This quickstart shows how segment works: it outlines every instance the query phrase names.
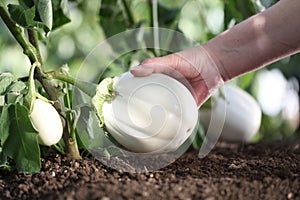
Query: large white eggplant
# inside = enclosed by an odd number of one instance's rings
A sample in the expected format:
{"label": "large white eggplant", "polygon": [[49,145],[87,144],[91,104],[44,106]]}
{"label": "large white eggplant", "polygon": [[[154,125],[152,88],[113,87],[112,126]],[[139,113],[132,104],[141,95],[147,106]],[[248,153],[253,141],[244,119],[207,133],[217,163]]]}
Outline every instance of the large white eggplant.
{"label": "large white eggplant", "polygon": [[96,109],[99,119],[105,126],[107,130],[114,138],[119,143],[129,150],[142,153],[174,151],[186,141],[196,127],[198,119],[198,109],[195,101],[189,90],[180,82],[168,76],[161,74],[155,74],[145,77],[134,77],[131,73],[127,72],[113,79],[106,79],[98,85],[96,94],[93,98],[93,104]]}

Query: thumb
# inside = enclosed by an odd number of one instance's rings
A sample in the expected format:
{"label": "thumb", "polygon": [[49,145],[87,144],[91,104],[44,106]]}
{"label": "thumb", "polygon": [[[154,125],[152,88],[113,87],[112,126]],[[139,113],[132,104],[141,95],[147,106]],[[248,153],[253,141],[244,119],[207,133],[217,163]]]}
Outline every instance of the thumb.
{"label": "thumb", "polygon": [[142,65],[138,65],[138,66],[131,68],[130,71],[133,75],[139,77],[148,76],[153,73],[153,69],[149,67],[145,67]]}
{"label": "thumb", "polygon": [[174,70],[174,66],[172,56],[168,55],[168,56],[152,58],[145,59],[140,65],[131,69],[130,72],[135,76],[147,76],[153,73],[161,73],[173,76]]}

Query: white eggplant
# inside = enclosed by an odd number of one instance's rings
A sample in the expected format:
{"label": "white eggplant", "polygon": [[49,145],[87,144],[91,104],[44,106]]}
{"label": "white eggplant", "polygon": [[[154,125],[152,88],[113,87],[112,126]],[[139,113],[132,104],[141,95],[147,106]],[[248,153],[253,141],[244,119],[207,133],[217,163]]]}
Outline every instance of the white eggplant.
{"label": "white eggplant", "polygon": [[38,138],[39,142],[41,145],[50,146],[55,144],[59,142],[59,141],[62,137],[63,132],[63,128],[61,120],[59,114],[51,104],[40,99],[36,99],[33,105],[33,109],[30,115],[31,120],[34,127],[38,132]]}
{"label": "white eggplant", "polygon": [[[103,86],[98,86],[96,95],[93,99],[93,103],[98,113],[98,117],[103,120],[106,128],[116,141],[129,150],[141,153],[174,151],[186,141],[196,127],[198,119],[198,109],[195,101],[189,90],[182,84],[178,81],[166,75],[160,74],[155,74],[145,77],[134,77],[131,73],[127,72],[118,77],[108,80],[109,83],[112,80],[110,86],[106,87],[106,91],[103,92]],[[100,106],[101,101],[105,101]]]}
{"label": "white eggplant", "polygon": [[[261,108],[253,97],[249,94],[243,90],[235,86],[231,85],[225,85],[221,90],[224,96],[220,95],[216,95],[212,97],[214,101],[213,107],[209,109],[207,108],[200,109],[200,123],[203,125],[205,130],[207,130],[209,126],[221,126],[215,123],[224,123],[222,131],[219,139],[224,141],[233,142],[249,142],[258,131],[261,123]],[[211,138],[216,138],[220,133],[211,132],[212,135],[208,135],[208,139]]]}

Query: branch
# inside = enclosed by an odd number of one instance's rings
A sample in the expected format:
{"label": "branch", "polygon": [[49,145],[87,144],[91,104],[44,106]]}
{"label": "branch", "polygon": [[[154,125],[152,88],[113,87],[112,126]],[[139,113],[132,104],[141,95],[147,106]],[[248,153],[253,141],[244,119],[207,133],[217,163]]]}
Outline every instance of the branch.
{"label": "branch", "polygon": [[50,71],[52,72],[48,72],[44,75],[48,76],[49,79],[55,79],[63,81],[75,86],[85,93],[91,97],[93,97],[96,93],[96,89],[97,85],[89,82],[81,81],[83,80],[78,80],[72,77],[65,74],[61,73],[57,71]]}
{"label": "branch", "polygon": [[39,60],[38,59],[37,53],[35,47],[28,42],[24,37],[23,34],[23,29],[18,26],[10,17],[6,10],[5,10],[4,6],[2,2],[0,2],[0,15],[2,19],[14,37],[23,49],[24,54],[26,54],[30,60],[31,64]]}
{"label": "branch", "polygon": [[38,37],[37,30],[35,29],[28,29],[28,34],[29,42],[35,47],[36,51],[36,55],[38,60],[42,67],[44,66],[43,64],[43,60],[41,56],[40,50],[38,42]]}

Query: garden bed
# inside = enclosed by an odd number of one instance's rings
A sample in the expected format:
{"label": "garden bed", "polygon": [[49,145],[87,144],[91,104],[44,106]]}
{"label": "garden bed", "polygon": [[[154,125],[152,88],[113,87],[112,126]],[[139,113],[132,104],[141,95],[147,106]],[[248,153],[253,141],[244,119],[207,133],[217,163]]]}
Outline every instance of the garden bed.
{"label": "garden bed", "polygon": [[300,199],[300,138],[292,140],[272,142],[260,142],[256,144],[238,145],[219,143],[209,155],[202,159],[198,159],[198,151],[190,150],[169,166],[153,172],[133,173],[118,171],[107,167],[100,162],[92,158],[85,158],[79,161],[70,161],[59,155],[53,154],[43,159],[41,172],[31,175],[18,174],[17,172],[9,173],[1,173],[0,178],[0,199],[106,199],[207,199],[211,200],[216,199]]}

